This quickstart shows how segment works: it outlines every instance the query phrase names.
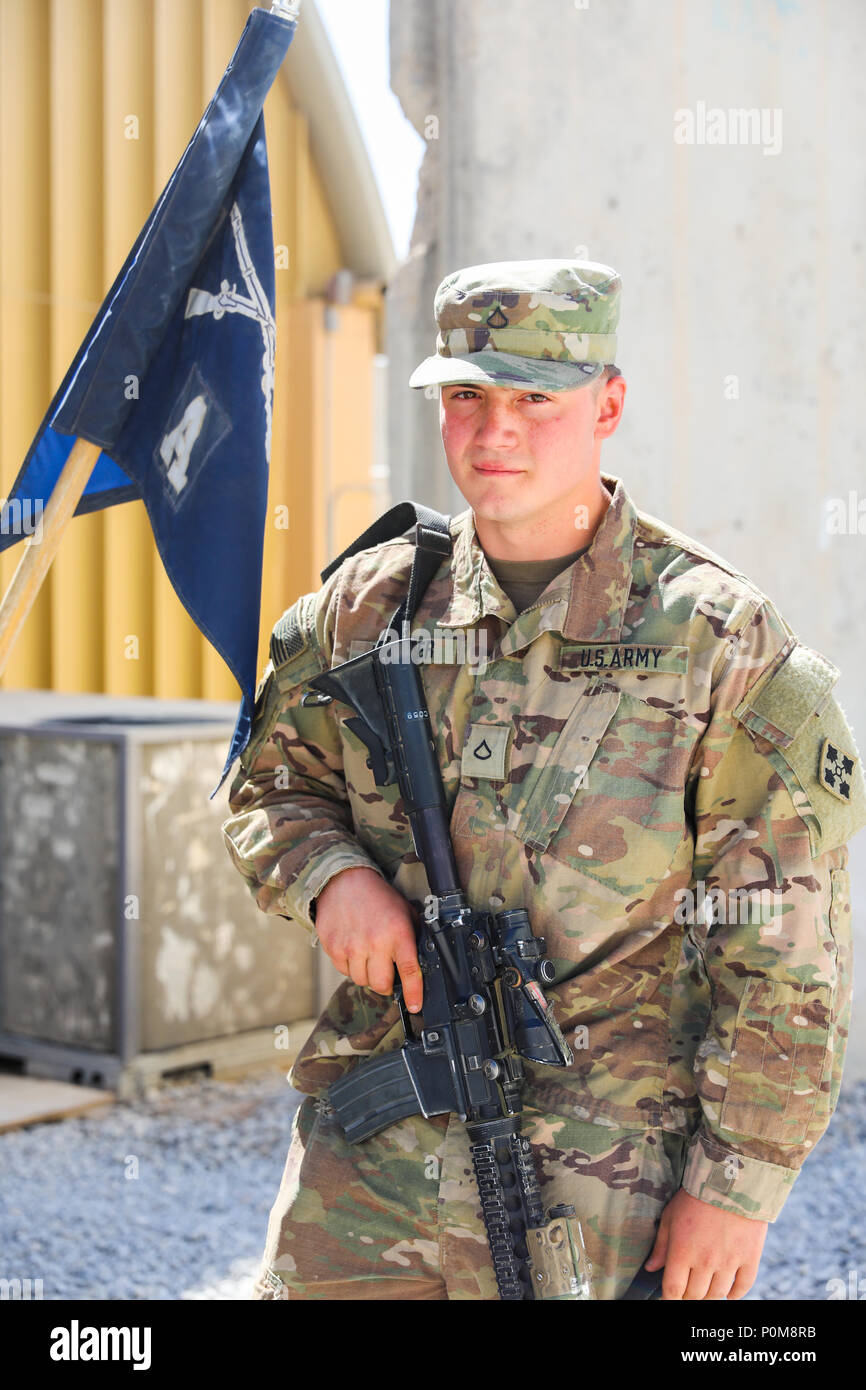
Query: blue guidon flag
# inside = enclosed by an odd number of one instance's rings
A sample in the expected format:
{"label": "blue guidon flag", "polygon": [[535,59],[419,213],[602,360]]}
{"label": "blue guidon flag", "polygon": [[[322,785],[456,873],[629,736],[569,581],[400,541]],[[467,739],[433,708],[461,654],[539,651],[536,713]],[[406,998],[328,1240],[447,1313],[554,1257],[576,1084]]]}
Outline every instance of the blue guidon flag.
{"label": "blue guidon flag", "polygon": [[21,539],[21,528],[9,525],[9,516],[39,510],[49,497],[77,436],[103,448],[74,514],[80,515],[135,499],[144,501],[164,568],[186,611],[230,667],[243,693],[238,719],[217,791],[249,739],[255,689],[273,396],[276,329],[274,255],[263,104],[296,30],[296,18],[254,9],[216,93],[113,284],[49,408],[0,514],[0,552]]}

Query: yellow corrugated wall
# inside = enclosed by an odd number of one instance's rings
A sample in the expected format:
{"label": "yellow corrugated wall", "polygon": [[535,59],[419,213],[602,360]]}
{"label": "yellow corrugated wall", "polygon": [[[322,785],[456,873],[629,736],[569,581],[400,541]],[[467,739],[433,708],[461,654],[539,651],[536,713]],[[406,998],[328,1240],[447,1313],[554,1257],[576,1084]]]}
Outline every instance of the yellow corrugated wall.
{"label": "yellow corrugated wall", "polygon": [[[0,0],[0,495],[7,495],[42,417],[116,272],[183,150],[228,62],[251,6],[240,0]],[[286,268],[277,260],[277,352],[269,511],[265,538],[259,670],[263,666],[270,626],[299,593],[318,586],[318,569],[375,516],[382,505],[369,486],[373,456],[373,379],[378,309],[365,304],[326,306],[321,293],[332,274],[350,261],[351,247],[341,248],[322,182],[310,153],[307,121],[293,104],[282,72],[265,104],[275,243],[290,248]],[[0,687],[236,699],[237,684],[178,601],[159,560],[143,505],[135,501],[71,521],[47,579],[16,643]],[[0,583],[4,593],[22,551],[17,545],[0,556]]]}

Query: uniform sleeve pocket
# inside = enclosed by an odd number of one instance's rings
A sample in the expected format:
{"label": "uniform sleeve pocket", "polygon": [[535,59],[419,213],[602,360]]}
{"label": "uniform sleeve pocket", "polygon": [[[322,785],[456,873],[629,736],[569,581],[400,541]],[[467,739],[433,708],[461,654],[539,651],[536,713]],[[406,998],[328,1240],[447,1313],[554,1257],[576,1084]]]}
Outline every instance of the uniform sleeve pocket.
{"label": "uniform sleeve pocket", "polygon": [[829,1063],[828,1036],[832,1005],[832,989],[827,985],[797,985],[751,976],[741,999],[736,1021],[726,1093],[720,1115],[720,1126],[731,1133],[783,1144],[801,1144],[813,1120],[827,1117],[828,1087],[825,1081]]}

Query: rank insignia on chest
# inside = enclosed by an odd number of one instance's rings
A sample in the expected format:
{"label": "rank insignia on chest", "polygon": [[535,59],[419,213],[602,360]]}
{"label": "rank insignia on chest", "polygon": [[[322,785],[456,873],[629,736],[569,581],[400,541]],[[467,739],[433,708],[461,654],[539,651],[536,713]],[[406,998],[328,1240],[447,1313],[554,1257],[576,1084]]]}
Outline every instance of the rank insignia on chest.
{"label": "rank insignia on chest", "polygon": [[828,791],[845,802],[850,801],[854,769],[857,761],[856,756],[845,752],[832,739],[826,738],[821,748],[819,778],[822,786]]}
{"label": "rank insignia on chest", "polygon": [[470,726],[462,756],[461,770],[463,775],[493,780],[504,780],[508,777],[506,758],[511,725],[478,723]]}

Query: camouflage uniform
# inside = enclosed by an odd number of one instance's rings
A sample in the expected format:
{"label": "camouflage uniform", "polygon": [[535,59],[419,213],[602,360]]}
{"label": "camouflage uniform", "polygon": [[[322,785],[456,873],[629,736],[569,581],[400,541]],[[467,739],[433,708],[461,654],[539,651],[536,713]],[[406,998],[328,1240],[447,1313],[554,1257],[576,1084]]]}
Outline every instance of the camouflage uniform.
{"label": "camouflage uniform", "polygon": [[[838,1097],[851,1002],[851,933],[846,841],[866,820],[866,790],[852,734],[833,693],[837,669],[797,639],[770,601],[727,561],[635,507],[618,478],[601,475],[612,498],[588,549],[519,616],[489,569],[468,509],[452,520],[453,555],[439,567],[412,626],[430,634],[433,659],[420,667],[448,802],[456,861],[469,902],[480,907],[526,907],[558,970],[549,992],[576,1059],[563,1071],[527,1063],[525,1131],[533,1143],[545,1204],[573,1201],[580,1216],[600,1299],[619,1299],[652,1247],[661,1212],[679,1186],[723,1210],[774,1221],[805,1158],[825,1130]],[[258,1298],[496,1298],[463,1125],[454,1117],[410,1118],[353,1147],[313,1099],[357,1060],[402,1044],[394,1002],[347,981],[337,990],[295,1063],[291,1080],[307,1096],[296,1117],[284,1178],[271,1217]],[[349,707],[300,707],[306,680],[374,645],[406,591],[414,546],[401,537],[348,558],[317,594],[302,596],[277,623],[257,700],[253,734],[230,792],[227,847],[261,910],[288,916],[313,931],[314,898],[334,875],[349,867],[372,867],[421,910],[428,889],[396,787],[375,787],[365,747],[345,724]]]}

